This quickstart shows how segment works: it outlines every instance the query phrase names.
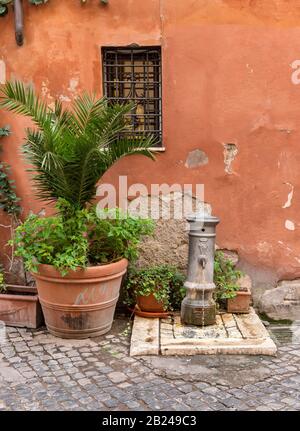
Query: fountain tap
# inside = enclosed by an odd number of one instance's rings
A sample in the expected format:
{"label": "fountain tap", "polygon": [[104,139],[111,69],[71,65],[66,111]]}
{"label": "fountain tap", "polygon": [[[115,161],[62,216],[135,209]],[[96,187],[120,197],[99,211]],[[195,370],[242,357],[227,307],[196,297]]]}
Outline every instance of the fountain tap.
{"label": "fountain tap", "polygon": [[198,261],[200,265],[203,268],[201,269],[205,269],[206,263],[207,263],[206,256],[201,255],[198,257]]}

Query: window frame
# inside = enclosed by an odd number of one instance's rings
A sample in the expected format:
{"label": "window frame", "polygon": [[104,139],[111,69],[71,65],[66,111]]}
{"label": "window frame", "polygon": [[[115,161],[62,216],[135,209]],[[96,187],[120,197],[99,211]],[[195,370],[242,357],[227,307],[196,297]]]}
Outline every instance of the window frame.
{"label": "window frame", "polygon": [[[164,151],[163,142],[163,129],[162,106],[162,49],[160,45],[145,45],[141,46],[137,45],[130,45],[126,46],[101,46],[102,72],[102,84],[103,94],[109,101],[114,98],[108,94],[120,90],[120,83],[124,84],[132,82],[139,84],[152,83],[153,88],[153,92],[157,91],[157,96],[145,98],[147,107],[147,99],[153,103],[157,103],[158,107],[153,112],[154,124],[158,124],[158,128],[154,129],[155,133],[151,133],[151,130],[145,129],[145,120],[147,117],[151,119],[151,114],[143,113],[144,125],[144,130],[140,133],[137,131],[133,130],[133,135],[139,135],[143,136],[152,135],[157,136],[157,142],[153,149],[157,151]],[[136,53],[136,59],[140,53],[142,59],[146,53],[147,62],[152,50],[158,56],[158,65],[153,65],[149,67],[157,67],[157,75],[158,79],[149,80],[148,70],[143,73],[147,74],[147,80],[140,81],[126,80],[127,81],[116,80],[117,86],[110,82],[109,71],[109,67],[123,67],[123,64],[113,63],[109,64],[107,58],[109,54],[114,54],[117,60],[117,54],[130,56],[131,66],[134,71],[134,53]],[[114,97],[116,101],[121,99],[126,100],[126,98],[118,97],[118,94]],[[118,69],[116,69],[116,76],[118,76]],[[111,89],[109,92],[109,86],[111,83]],[[129,102],[134,99],[128,98]],[[158,120],[154,119],[157,115]],[[135,100],[139,100],[138,96]]]}

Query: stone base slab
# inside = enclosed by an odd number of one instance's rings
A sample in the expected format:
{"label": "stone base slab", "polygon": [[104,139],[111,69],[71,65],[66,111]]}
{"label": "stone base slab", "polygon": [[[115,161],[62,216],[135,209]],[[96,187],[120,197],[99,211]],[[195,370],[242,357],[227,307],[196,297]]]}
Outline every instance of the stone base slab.
{"label": "stone base slab", "polygon": [[249,314],[239,314],[222,313],[218,314],[216,324],[210,326],[202,327],[182,325],[180,321],[180,314],[175,314],[165,319],[152,319],[135,316],[132,333],[131,341],[130,356],[157,355],[195,355],[199,354],[208,355],[218,354],[261,355],[276,355],[277,349],[275,344],[253,308],[252,307]]}

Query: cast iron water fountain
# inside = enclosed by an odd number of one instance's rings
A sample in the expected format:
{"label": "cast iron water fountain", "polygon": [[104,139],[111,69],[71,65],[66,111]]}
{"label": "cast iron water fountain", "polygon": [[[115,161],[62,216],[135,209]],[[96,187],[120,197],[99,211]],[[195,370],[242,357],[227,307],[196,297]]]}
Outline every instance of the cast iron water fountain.
{"label": "cast iron water fountain", "polygon": [[187,218],[189,225],[189,246],[188,273],[185,285],[187,293],[181,305],[181,317],[176,314],[165,319],[147,319],[136,316],[134,322],[132,333],[130,352],[130,356],[161,355],[167,356],[174,355],[224,354],[267,355],[275,355],[278,349],[253,308],[249,314],[234,314],[223,312],[216,316],[216,305],[214,299],[214,291],[216,287],[214,283],[214,262],[216,227],[219,222],[219,218],[208,215],[204,215],[201,211]]}
{"label": "cast iron water fountain", "polygon": [[216,305],[213,296],[215,285],[213,281],[214,275],[214,260],[215,246],[216,226],[219,222],[218,218],[200,212],[186,218],[190,225],[189,234],[189,246],[188,269],[187,279],[184,285],[186,289],[186,296],[182,302],[181,309],[181,320],[183,324],[202,326],[213,325],[216,321]]}

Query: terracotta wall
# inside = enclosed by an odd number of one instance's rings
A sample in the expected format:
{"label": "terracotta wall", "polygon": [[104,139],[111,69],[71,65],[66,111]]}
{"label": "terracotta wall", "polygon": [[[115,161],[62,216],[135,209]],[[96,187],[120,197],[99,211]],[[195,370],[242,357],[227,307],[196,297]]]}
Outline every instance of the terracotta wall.
{"label": "terracotta wall", "polygon": [[[46,6],[40,7],[25,6],[26,39],[23,47],[17,47],[14,40],[12,14],[0,20],[0,57],[5,63],[7,77],[33,82],[37,90],[43,93],[50,104],[56,96],[67,101],[84,89],[101,91],[101,46],[137,43],[141,45],[163,45],[163,143],[166,149],[155,162],[135,157],[124,159],[107,174],[106,181],[117,182],[118,175],[128,175],[129,182],[160,183],[205,183],[205,199],[221,219],[218,229],[218,246],[238,251],[243,265],[267,284],[282,278],[300,277],[300,201],[299,197],[300,177],[299,173],[300,151],[300,85],[292,82],[292,63],[300,57],[300,2],[281,0],[184,0],[111,0],[108,7],[100,7],[97,0],[91,0],[83,7],[73,0],[50,0]],[[23,136],[24,119],[1,113],[1,123],[10,123],[13,133],[6,143],[5,159],[13,165],[18,191],[25,209],[40,210],[43,205],[34,199],[19,151]],[[204,151],[209,163],[191,168],[185,166],[188,153],[197,149]]]}

